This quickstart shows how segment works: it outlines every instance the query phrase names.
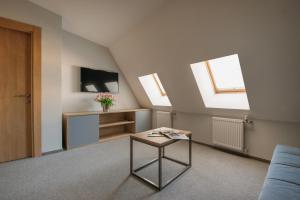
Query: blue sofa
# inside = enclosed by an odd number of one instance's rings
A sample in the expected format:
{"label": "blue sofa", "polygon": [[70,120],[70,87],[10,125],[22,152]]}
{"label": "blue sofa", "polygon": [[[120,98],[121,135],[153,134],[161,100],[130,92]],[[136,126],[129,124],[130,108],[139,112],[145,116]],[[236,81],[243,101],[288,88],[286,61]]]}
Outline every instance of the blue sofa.
{"label": "blue sofa", "polygon": [[300,200],[300,148],[293,147],[281,145],[277,145],[274,151],[270,166],[261,192],[258,200]]}

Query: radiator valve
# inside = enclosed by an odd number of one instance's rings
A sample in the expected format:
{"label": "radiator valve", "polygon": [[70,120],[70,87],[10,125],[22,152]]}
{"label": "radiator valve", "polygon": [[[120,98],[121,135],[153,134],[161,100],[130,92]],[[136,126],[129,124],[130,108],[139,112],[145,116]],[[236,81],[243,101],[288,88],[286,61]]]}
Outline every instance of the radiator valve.
{"label": "radiator valve", "polygon": [[247,124],[253,124],[253,120],[249,120],[248,115],[245,115],[244,118],[243,122]]}

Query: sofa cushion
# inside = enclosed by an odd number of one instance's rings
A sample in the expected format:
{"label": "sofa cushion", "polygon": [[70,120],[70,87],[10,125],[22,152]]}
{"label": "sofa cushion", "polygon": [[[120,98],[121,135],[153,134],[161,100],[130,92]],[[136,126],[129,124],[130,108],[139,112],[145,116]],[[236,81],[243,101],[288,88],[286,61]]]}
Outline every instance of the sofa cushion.
{"label": "sofa cushion", "polygon": [[300,187],[300,168],[288,166],[287,165],[275,164],[271,164],[267,175],[267,179],[274,179],[284,181],[291,183],[298,184]]}
{"label": "sofa cushion", "polygon": [[276,154],[280,152],[281,153],[287,153],[296,155],[300,156],[300,148],[294,147],[283,145],[277,145],[274,151],[273,156],[273,158]]}
{"label": "sofa cushion", "polygon": [[270,179],[266,179],[266,180],[264,183],[263,189],[260,194],[259,199],[260,200],[299,200],[300,198],[300,186],[290,183],[283,181]]}
{"label": "sofa cushion", "polygon": [[286,146],[284,145],[277,145],[274,151],[270,166],[261,192],[258,200],[300,200],[300,148]]}
{"label": "sofa cushion", "polygon": [[300,155],[286,153],[278,152],[275,157],[274,155],[271,162],[273,164],[280,164],[285,165],[292,166],[300,168]]}

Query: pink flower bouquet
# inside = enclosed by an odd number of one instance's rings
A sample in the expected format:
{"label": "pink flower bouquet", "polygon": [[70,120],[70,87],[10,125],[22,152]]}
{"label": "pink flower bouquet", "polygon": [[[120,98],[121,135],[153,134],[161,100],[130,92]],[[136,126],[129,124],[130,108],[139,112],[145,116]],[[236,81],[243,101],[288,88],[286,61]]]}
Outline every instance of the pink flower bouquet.
{"label": "pink flower bouquet", "polygon": [[101,103],[102,109],[103,107],[103,112],[107,112],[109,108],[110,107],[114,105],[114,101],[115,101],[114,95],[109,93],[100,93],[96,96],[95,101]]}

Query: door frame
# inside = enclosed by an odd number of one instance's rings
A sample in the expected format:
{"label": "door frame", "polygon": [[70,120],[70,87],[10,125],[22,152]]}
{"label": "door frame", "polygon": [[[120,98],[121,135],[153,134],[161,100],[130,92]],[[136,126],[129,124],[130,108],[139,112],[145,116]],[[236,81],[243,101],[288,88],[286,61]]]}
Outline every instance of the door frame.
{"label": "door frame", "polygon": [[6,18],[0,17],[0,27],[27,33],[31,35],[31,50],[32,48],[31,57],[32,55],[31,62],[31,120],[31,138],[32,142],[31,155],[32,157],[36,157],[41,155],[41,28],[36,26],[20,22]]}

